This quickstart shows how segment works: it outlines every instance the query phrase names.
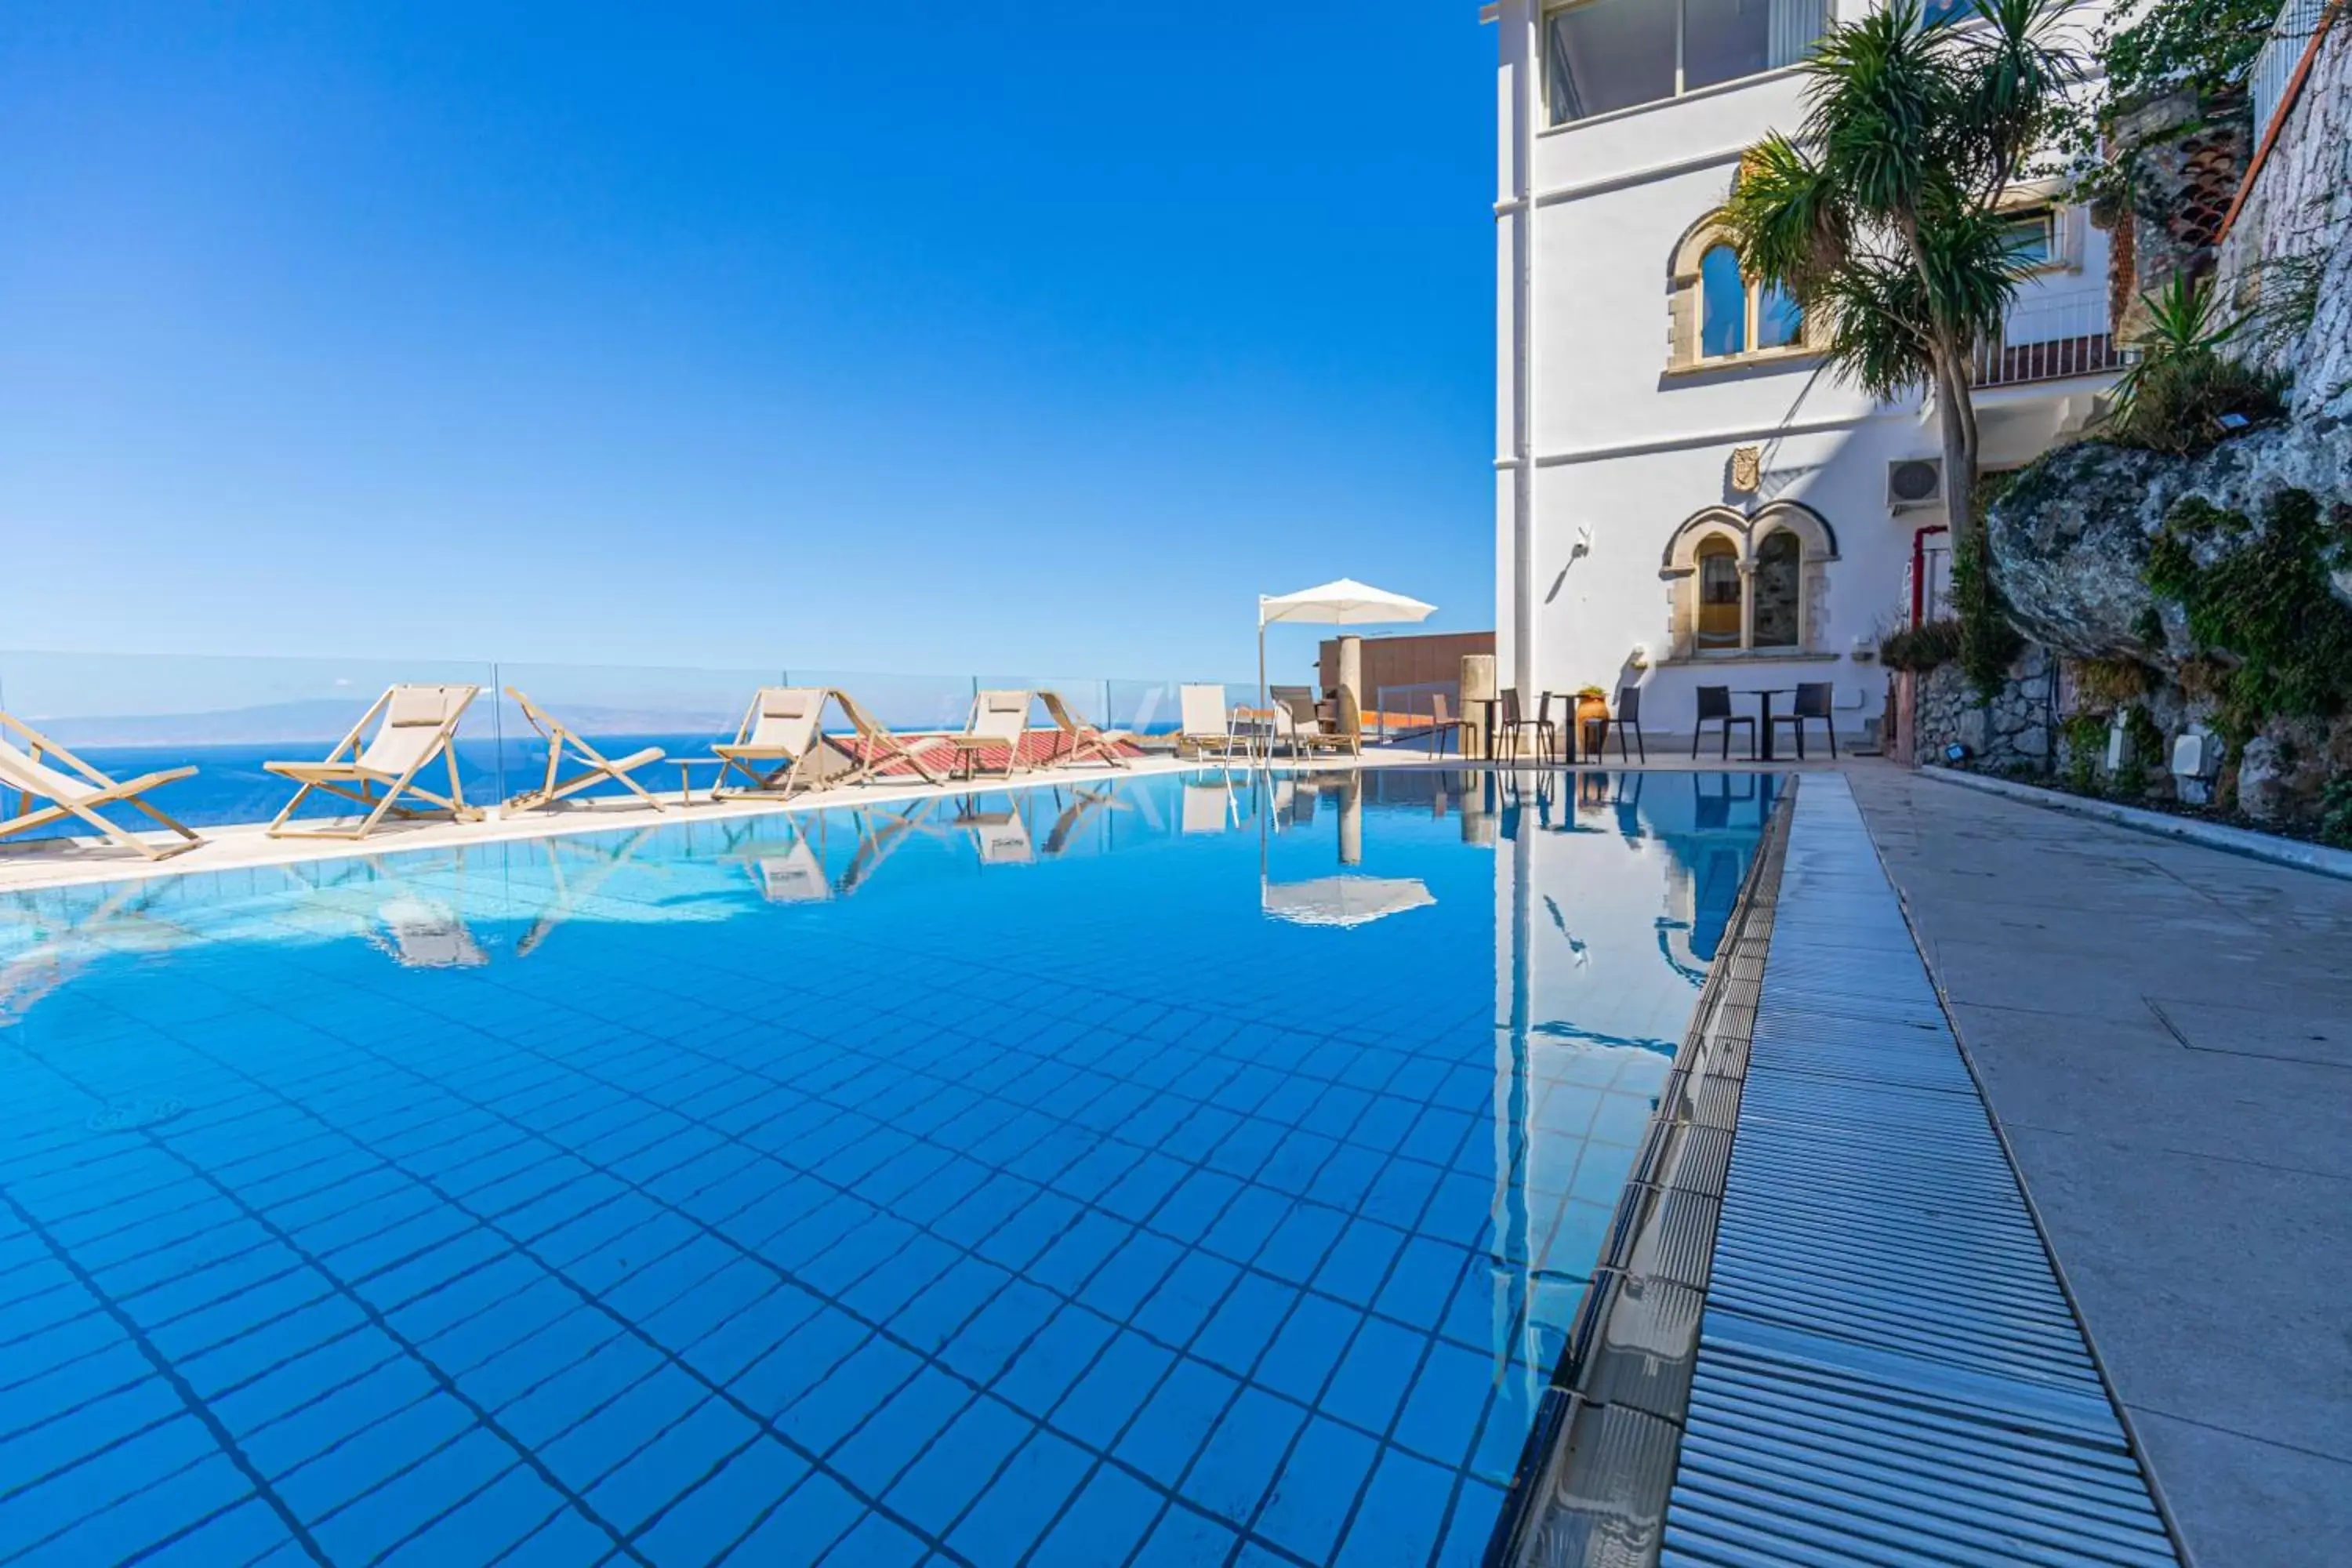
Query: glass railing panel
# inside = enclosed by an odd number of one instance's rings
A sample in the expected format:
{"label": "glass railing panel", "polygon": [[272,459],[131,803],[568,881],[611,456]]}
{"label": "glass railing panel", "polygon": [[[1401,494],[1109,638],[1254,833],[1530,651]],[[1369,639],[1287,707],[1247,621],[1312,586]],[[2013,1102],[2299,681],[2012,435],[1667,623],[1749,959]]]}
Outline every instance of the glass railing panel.
{"label": "glass railing panel", "polygon": [[[759,688],[787,683],[780,668],[719,668],[501,662],[497,668],[501,689],[496,696],[508,798],[546,788],[552,731],[561,727],[610,763],[624,763],[652,751],[661,754],[628,770],[639,786],[658,793],[678,789],[683,762],[711,757],[713,743],[735,737]],[[594,769],[568,742],[566,755],[557,761],[557,788]],[[604,778],[563,797],[591,799],[626,794],[623,785]],[[696,769],[691,781],[698,791],[711,783],[715,766]]]}
{"label": "glass railing panel", "polygon": [[[264,762],[322,762],[391,685],[400,682],[474,686],[480,691],[457,726],[454,752],[465,800],[489,805],[504,794],[489,665],[470,661],[247,658],[0,652],[0,708],[116,779],[189,765],[198,770],[193,777],[160,786],[153,803],[194,826],[268,821],[294,795],[296,785],[265,771]],[[436,794],[448,790],[447,764],[436,760],[428,770]]]}
{"label": "glass railing panel", "polygon": [[[788,671],[790,685],[825,687],[845,691],[881,724],[900,731],[955,731],[964,729],[979,683],[971,676],[932,676],[844,669],[804,669],[794,667]],[[838,713],[829,713],[826,721],[829,731],[842,725]]]}

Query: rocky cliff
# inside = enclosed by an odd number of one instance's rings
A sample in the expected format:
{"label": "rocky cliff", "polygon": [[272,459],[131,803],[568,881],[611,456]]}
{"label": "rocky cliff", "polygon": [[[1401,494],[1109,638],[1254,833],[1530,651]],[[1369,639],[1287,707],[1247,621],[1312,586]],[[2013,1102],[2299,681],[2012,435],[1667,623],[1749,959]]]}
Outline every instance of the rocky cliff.
{"label": "rocky cliff", "polygon": [[2221,509],[2259,520],[2273,494],[2288,489],[2307,489],[2325,503],[2352,501],[2352,410],[2322,412],[2247,433],[2189,458],[2118,447],[2095,439],[2058,449],[2021,474],[1990,510],[1987,522],[1996,578],[2021,632],[2062,654],[2075,658],[2132,658],[2168,673],[2189,647],[2176,611],[2163,611],[2163,639],[2151,641],[2147,613],[2153,598],[2141,578],[2148,544],[2175,504],[2195,495]]}

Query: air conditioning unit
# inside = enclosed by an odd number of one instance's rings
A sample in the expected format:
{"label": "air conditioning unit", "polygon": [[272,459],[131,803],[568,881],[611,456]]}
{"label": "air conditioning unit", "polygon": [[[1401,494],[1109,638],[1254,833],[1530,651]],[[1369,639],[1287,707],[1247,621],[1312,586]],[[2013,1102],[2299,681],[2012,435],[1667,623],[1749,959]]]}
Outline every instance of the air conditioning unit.
{"label": "air conditioning unit", "polygon": [[1889,510],[1900,512],[1944,504],[1941,458],[1914,458],[1890,461],[1887,468],[1886,495]]}

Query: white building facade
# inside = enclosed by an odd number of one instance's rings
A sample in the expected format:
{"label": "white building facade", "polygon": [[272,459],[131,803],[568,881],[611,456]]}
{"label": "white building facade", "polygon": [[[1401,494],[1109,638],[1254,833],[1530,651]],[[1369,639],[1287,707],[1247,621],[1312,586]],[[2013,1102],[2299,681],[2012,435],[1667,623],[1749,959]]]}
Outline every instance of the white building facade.
{"label": "white building facade", "polygon": [[[1831,683],[1841,740],[1859,738],[1885,705],[1875,646],[1885,630],[1935,612],[1948,559],[1936,416],[1917,401],[1882,405],[1829,374],[1790,300],[1747,283],[1713,225],[1745,148],[1770,130],[1796,131],[1803,116],[1801,59],[1845,0],[1505,0],[1486,13],[1498,26],[1496,527],[1498,678],[1534,703],[1541,694],[1639,688],[1646,731],[1687,742],[1701,685],[1729,687],[1735,713],[1755,715],[1759,688],[1788,697],[1800,683]],[[1987,470],[2019,466],[2083,423],[2113,377],[2105,235],[2048,191],[2015,193],[2019,240],[2044,259],[2022,289],[2003,341],[1979,354],[1978,400]]]}

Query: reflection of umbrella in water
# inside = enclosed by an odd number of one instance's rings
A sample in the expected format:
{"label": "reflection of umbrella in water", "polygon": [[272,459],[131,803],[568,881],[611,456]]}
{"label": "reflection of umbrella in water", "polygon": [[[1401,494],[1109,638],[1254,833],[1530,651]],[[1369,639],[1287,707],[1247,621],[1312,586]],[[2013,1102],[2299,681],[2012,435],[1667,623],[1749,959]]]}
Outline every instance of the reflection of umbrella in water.
{"label": "reflection of umbrella in water", "polygon": [[1297,924],[1332,927],[1357,927],[1389,916],[1435,904],[1436,900],[1420,879],[1359,876],[1335,876],[1292,883],[1262,884],[1262,910],[1268,917]]}

